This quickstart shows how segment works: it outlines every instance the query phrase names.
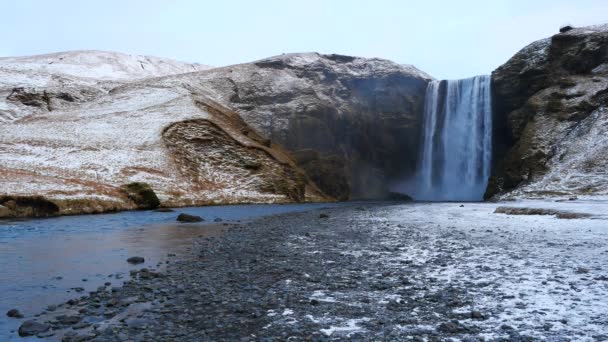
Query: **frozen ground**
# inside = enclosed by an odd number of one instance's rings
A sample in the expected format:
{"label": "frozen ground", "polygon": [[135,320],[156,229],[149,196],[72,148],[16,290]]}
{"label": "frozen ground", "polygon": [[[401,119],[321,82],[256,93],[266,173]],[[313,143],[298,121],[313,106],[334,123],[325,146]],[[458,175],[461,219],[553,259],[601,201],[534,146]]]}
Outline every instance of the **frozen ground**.
{"label": "frozen ground", "polygon": [[[437,340],[506,340],[590,341],[608,339],[608,269],[608,238],[605,215],[608,203],[602,201],[528,202],[466,203],[371,204],[321,210],[328,218],[321,217],[319,211],[269,217],[230,230],[218,238],[197,240],[190,256],[169,265],[164,276],[136,276],[118,291],[99,290],[78,301],[63,305],[62,310],[79,310],[79,319],[94,325],[70,332],[104,341],[126,338],[138,340],[258,340],[262,338],[288,339]],[[493,213],[496,207],[508,205],[546,208],[592,214],[590,218],[565,220],[549,216],[512,216]],[[149,309],[124,315],[133,298],[149,303]],[[58,329],[65,326],[50,314],[39,319]],[[125,303],[118,312],[104,304]]]}

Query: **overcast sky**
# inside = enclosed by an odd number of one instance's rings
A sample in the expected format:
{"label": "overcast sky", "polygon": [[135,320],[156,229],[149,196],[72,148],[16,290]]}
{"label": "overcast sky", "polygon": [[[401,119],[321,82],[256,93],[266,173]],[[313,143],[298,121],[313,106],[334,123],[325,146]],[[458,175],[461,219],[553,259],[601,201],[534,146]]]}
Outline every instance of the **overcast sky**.
{"label": "overcast sky", "polygon": [[0,0],[0,56],[28,55],[79,49],[96,49],[158,56],[218,66],[246,62],[281,53],[314,51],[390,59],[399,63],[412,64],[438,78],[460,78],[489,73],[521,48],[533,41],[556,33],[561,25],[568,23],[579,26],[608,22],[608,0],[522,0],[438,1],[372,0],[237,1],[221,0],[206,1],[166,0],[52,0]]}

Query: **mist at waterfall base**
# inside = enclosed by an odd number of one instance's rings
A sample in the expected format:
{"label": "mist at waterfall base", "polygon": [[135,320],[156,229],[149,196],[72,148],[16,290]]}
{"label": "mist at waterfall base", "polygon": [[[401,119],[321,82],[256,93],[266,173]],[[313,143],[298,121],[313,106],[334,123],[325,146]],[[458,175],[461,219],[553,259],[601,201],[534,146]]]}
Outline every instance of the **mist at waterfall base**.
{"label": "mist at waterfall base", "polygon": [[414,176],[396,187],[396,191],[406,193],[416,200],[425,201],[482,201],[486,189],[490,172],[492,141],[492,119],[490,85],[491,76],[477,76],[468,79],[435,81],[429,83],[426,90],[421,147],[417,170]]}

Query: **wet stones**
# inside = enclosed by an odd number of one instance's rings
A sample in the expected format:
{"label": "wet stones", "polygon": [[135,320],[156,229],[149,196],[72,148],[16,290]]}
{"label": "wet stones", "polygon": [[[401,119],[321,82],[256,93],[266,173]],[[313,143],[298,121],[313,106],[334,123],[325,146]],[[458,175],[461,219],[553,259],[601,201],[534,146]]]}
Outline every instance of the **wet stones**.
{"label": "wet stones", "polygon": [[474,310],[472,311],[471,312],[470,317],[473,319],[480,320],[484,320],[485,318],[485,317],[480,311]]}
{"label": "wet stones", "polygon": [[145,262],[145,259],[142,257],[138,256],[134,256],[127,259],[127,262],[131,264],[140,264]]}
{"label": "wet stones", "polygon": [[92,325],[91,324],[91,323],[86,322],[82,321],[78,323],[73,325],[72,328],[72,329],[77,330],[86,328]]}
{"label": "wet stones", "polygon": [[18,331],[19,336],[24,337],[37,335],[46,332],[52,327],[48,324],[42,323],[32,320],[25,321],[19,328]]}
{"label": "wet stones", "polygon": [[23,318],[23,315],[18,311],[20,310],[14,309],[10,309],[6,314],[8,317],[13,318]]}
{"label": "wet stones", "polygon": [[441,323],[437,329],[440,332],[451,334],[455,334],[460,333],[467,332],[469,329],[461,324],[457,320],[453,320],[453,321]]}
{"label": "wet stones", "polygon": [[56,319],[60,324],[65,325],[73,325],[79,323],[82,319],[82,317],[74,315],[60,315],[56,317]]}
{"label": "wet stones", "polygon": [[191,215],[182,213],[178,215],[177,220],[177,221],[182,222],[190,223],[191,222],[201,222],[205,220],[201,217],[196,215]]}

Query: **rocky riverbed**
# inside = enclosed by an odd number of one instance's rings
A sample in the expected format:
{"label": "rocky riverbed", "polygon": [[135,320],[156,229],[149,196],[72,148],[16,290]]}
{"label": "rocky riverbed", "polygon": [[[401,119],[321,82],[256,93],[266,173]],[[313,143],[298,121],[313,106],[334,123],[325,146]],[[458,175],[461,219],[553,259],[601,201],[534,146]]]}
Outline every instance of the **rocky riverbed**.
{"label": "rocky riverbed", "polygon": [[40,324],[28,324],[39,330],[31,332],[47,338],[77,341],[92,339],[100,341],[205,340],[332,340],[336,339],[383,340],[446,340],[453,338],[468,340],[600,340],[608,338],[608,272],[606,268],[608,253],[605,217],[593,213],[605,211],[607,204],[549,203],[553,207],[564,206],[587,212],[591,216],[579,219],[560,219],[553,216],[515,216],[493,213],[500,204],[484,203],[429,203],[396,205],[372,204],[271,216],[244,224],[231,224],[221,236],[194,240],[192,248],[179,258],[172,256],[161,273],[147,268],[133,271],[122,287],[101,286],[98,290],[53,308],[37,317],[25,317],[23,321],[34,320]]}

